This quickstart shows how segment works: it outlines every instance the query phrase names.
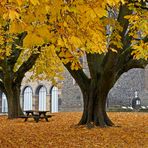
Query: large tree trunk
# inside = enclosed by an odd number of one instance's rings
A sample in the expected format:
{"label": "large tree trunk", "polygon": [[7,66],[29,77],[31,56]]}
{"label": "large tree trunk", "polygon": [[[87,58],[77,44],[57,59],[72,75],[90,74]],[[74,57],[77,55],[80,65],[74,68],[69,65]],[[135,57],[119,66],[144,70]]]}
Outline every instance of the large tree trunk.
{"label": "large tree trunk", "polygon": [[8,105],[8,118],[11,119],[16,118],[21,115],[23,114],[20,104],[20,87],[18,86],[12,86],[8,88],[7,87],[6,93]]}
{"label": "large tree trunk", "polygon": [[[92,54],[87,54],[87,60],[90,73],[91,77],[90,78],[84,73],[82,69],[76,70],[78,71],[71,70],[70,66],[69,64],[65,65],[65,66],[71,74],[76,81],[80,88],[83,95],[84,108],[82,117],[79,123],[79,125],[86,125],[90,128],[94,126],[99,126],[101,127],[110,126],[114,125],[112,121],[109,118],[106,112],[106,104],[107,96],[109,91],[113,86],[115,82],[116,72],[113,64],[114,60],[112,57],[112,53],[106,57],[104,57],[104,55],[95,54],[91,55]],[[108,59],[110,60],[107,64],[106,61]]]}
{"label": "large tree trunk", "polygon": [[112,121],[109,118],[106,112],[106,100],[108,92],[107,87],[99,85],[95,86],[95,81],[97,80],[92,80],[90,86],[87,91],[83,90],[82,89],[84,104],[84,108],[82,117],[79,123],[79,125],[87,125],[88,128],[90,128],[94,126],[98,126],[103,127],[110,126],[114,125]]}

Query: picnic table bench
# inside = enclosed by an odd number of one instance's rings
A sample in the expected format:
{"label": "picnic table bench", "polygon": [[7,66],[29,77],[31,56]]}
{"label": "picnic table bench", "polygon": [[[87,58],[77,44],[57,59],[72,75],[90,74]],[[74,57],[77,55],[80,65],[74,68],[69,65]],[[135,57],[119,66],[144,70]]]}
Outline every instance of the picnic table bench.
{"label": "picnic table bench", "polygon": [[26,115],[20,117],[20,118],[24,118],[25,120],[24,119],[25,123],[28,119],[28,118],[32,118],[37,122],[41,119],[45,119],[48,123],[48,118],[52,117],[54,115],[48,115],[46,114],[50,111],[38,111],[34,110],[36,111],[31,110],[27,110],[25,111]]}

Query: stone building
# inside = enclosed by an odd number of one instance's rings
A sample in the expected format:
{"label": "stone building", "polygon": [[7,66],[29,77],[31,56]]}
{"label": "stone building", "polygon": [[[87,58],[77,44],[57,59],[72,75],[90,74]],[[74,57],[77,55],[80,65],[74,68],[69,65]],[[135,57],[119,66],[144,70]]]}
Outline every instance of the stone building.
{"label": "stone building", "polygon": [[[63,87],[62,89],[58,89],[57,87],[52,85],[50,81],[28,81],[28,77],[30,76],[30,73],[27,73],[25,78],[23,80],[21,87],[21,91],[20,100],[21,106],[24,111],[27,110],[47,110],[52,112],[67,111],[81,111],[82,109],[82,100],[81,94],[79,88],[75,83],[73,79],[72,79],[70,75],[66,70],[65,75],[65,79],[63,82]],[[6,113],[8,110],[7,100],[6,97],[4,93],[0,91],[0,113]]]}
{"label": "stone building", "polygon": [[[52,112],[67,111],[82,111],[83,107],[82,95],[78,86],[74,80],[66,70],[65,72],[65,80],[61,83],[63,83],[63,88],[59,89],[51,84],[51,82],[47,81],[33,81],[35,82],[27,81],[25,77],[24,79],[21,88],[21,94],[20,99],[21,105],[23,110],[48,110]],[[143,106],[148,106],[148,66],[144,69],[132,69],[122,75],[111,90],[109,91],[107,105],[108,107],[116,105],[125,106],[131,106],[132,99],[134,98],[134,92],[137,91],[140,98]],[[5,94],[2,92],[0,92],[0,113],[8,112],[7,111],[7,102]],[[87,70],[87,63],[83,63],[84,69],[84,71],[88,74],[89,74]],[[25,76],[27,77],[30,75],[28,74]]]}
{"label": "stone building", "polygon": [[138,92],[138,96],[141,100],[141,105],[144,106],[148,106],[148,64],[145,69],[141,69],[137,68],[138,69],[132,69],[127,72],[124,73],[119,79],[114,86],[110,91],[108,95],[108,102],[109,106],[119,105],[122,106],[131,106],[132,100],[136,91]]}

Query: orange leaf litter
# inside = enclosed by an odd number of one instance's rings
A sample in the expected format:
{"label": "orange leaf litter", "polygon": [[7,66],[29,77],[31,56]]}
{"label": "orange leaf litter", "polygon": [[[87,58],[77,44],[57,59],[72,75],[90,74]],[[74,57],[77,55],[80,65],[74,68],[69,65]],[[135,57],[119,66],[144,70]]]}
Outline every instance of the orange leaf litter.
{"label": "orange leaf litter", "polygon": [[42,120],[37,123],[32,119],[30,119],[26,122],[24,122],[24,119],[20,119],[8,120],[6,116],[0,116],[0,148],[7,148],[5,147],[12,148],[148,148],[148,113],[109,113],[110,117],[116,126],[107,128],[98,128],[88,129],[84,126],[80,126],[78,127],[74,125],[80,121],[81,113],[73,112],[66,112],[64,113],[57,113],[51,118],[49,118],[49,122]]}

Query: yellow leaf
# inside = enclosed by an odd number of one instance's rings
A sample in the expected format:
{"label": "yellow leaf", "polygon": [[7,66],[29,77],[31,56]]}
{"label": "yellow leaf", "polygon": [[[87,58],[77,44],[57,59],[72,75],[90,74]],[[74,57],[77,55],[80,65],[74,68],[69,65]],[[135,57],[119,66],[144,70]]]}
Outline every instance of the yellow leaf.
{"label": "yellow leaf", "polygon": [[37,36],[37,35],[33,33],[30,33],[25,37],[24,42],[24,46],[28,48],[32,48],[32,47],[41,45],[45,42],[44,41],[40,36]]}
{"label": "yellow leaf", "polygon": [[41,3],[37,0],[30,0],[30,2],[34,5],[39,5]]}
{"label": "yellow leaf", "polygon": [[22,0],[16,0],[19,6],[21,6],[23,2]]}
{"label": "yellow leaf", "polygon": [[59,57],[64,57],[65,56],[65,52],[61,51],[59,54]]}
{"label": "yellow leaf", "polygon": [[110,50],[117,53],[117,50],[113,49],[115,48],[110,48]]}
{"label": "yellow leaf", "polygon": [[23,23],[21,23],[17,21],[13,21],[10,26],[10,30],[9,28],[11,34],[12,33],[19,33],[23,31],[24,31],[24,27]]}
{"label": "yellow leaf", "polygon": [[76,36],[72,36],[70,39],[70,42],[77,48],[79,48],[82,44],[81,40],[77,37]]}
{"label": "yellow leaf", "polygon": [[73,57],[71,53],[68,51],[66,51],[65,56],[65,58],[69,58]]}
{"label": "yellow leaf", "polygon": [[19,15],[18,12],[17,12],[14,10],[9,10],[9,17],[11,21],[12,21],[17,18],[18,19],[19,19]]}
{"label": "yellow leaf", "polygon": [[58,46],[63,46],[64,44],[63,40],[60,38],[59,37],[57,43],[58,41],[57,45],[58,43]]}

